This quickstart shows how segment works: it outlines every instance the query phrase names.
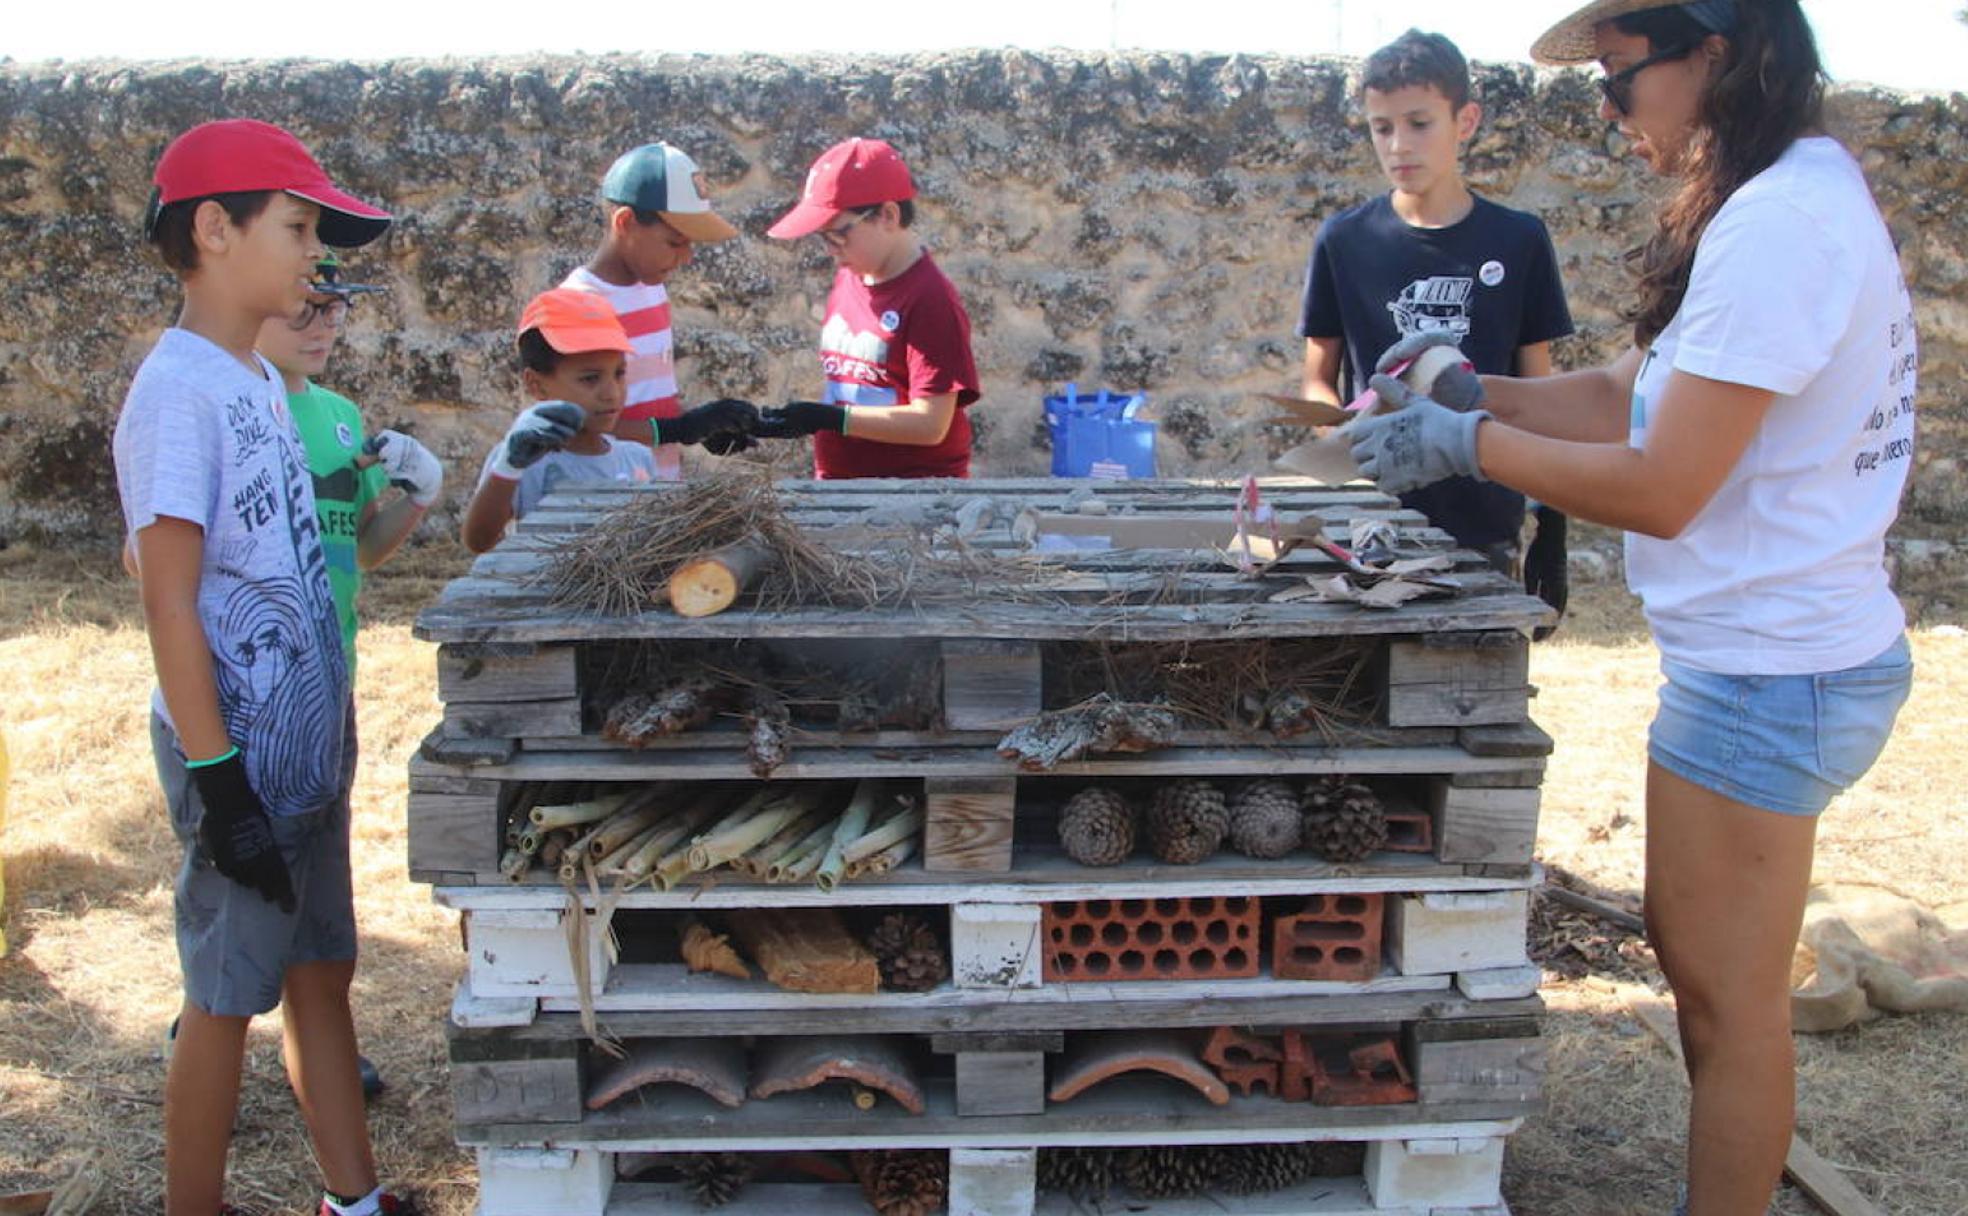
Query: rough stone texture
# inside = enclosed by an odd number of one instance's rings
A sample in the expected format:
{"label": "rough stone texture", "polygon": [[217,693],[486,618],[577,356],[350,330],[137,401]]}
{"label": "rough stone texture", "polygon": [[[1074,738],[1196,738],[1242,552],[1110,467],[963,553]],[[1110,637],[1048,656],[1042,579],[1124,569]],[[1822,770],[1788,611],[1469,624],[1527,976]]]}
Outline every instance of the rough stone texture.
{"label": "rough stone texture", "polygon": [[[854,58],[623,56],[424,61],[0,64],[0,454],[0,535],[110,536],[117,516],[106,443],[129,373],[173,310],[173,284],[140,250],[137,230],[155,157],[172,134],[208,117],[250,114],[294,127],[350,188],[389,204],[402,221],[380,248],[355,256],[354,272],[394,290],[363,305],[327,381],[362,402],[372,427],[412,425],[452,470],[440,519],[448,527],[489,445],[520,400],[508,331],[522,301],[584,257],[597,232],[596,184],[609,159],[632,143],[661,135],[691,150],[745,240],[705,250],[673,283],[685,396],[810,394],[818,380],[813,351],[829,265],[818,245],[767,242],[761,230],[792,200],[809,159],[833,140],[858,132],[895,140],[918,173],[924,231],[970,304],[986,395],[976,409],[979,474],[1028,474],[1048,467],[1039,397],[1065,378],[1152,392],[1166,474],[1259,469],[1281,444],[1251,393],[1290,387],[1301,355],[1293,330],[1305,256],[1320,219],[1382,188],[1349,96],[1349,61],[1269,57],[1000,51]],[[1902,536],[1948,538],[1968,520],[1968,474],[1962,467],[1968,336],[1968,100],[1855,90],[1837,96],[1837,131],[1858,149],[1895,235],[1919,303],[1922,435]],[[1478,70],[1487,119],[1466,161],[1473,183],[1496,199],[1539,212],[1555,235],[1581,334],[1558,349],[1563,366],[1607,358],[1627,341],[1615,311],[1627,288],[1617,255],[1645,231],[1652,185],[1593,114],[1598,97],[1587,76],[1503,65]],[[1961,568],[1952,550],[1923,553],[1913,565]]]}

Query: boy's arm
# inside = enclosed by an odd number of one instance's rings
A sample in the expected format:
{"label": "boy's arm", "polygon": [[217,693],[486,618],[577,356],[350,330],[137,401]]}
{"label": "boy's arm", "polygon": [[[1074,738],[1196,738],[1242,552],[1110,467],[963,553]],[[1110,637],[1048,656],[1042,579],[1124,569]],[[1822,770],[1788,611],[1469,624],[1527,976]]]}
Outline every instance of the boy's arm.
{"label": "boy's arm", "polygon": [[218,758],[232,747],[220,710],[213,658],[199,616],[197,598],[202,569],[203,531],[196,523],[162,515],[136,535],[135,544],[145,622],[160,690],[186,757],[194,761]]}
{"label": "boy's arm", "polygon": [[467,508],[461,531],[462,542],[469,551],[476,554],[488,551],[498,543],[515,514],[514,510],[519,481],[493,475],[482,478]]}
{"label": "boy's arm", "polygon": [[1342,404],[1338,388],[1343,356],[1343,339],[1339,337],[1307,337],[1301,395],[1306,399],[1337,406]]}
{"label": "boy's arm", "polygon": [[386,503],[374,499],[364,507],[357,526],[357,563],[363,571],[373,570],[391,557],[411,534],[426,514],[427,509],[406,495],[400,495]]}
{"label": "boy's arm", "polygon": [[1552,372],[1551,344],[1548,340],[1523,345],[1518,348],[1516,361],[1517,375],[1521,378],[1538,378],[1550,376]]}

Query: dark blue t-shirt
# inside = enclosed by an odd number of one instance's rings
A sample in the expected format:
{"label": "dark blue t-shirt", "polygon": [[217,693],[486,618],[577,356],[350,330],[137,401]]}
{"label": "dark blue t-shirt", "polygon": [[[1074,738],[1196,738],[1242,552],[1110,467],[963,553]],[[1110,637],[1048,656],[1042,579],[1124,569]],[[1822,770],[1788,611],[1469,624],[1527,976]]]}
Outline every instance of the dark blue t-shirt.
{"label": "dark blue t-shirt", "polygon": [[[1314,240],[1298,333],[1307,338],[1342,338],[1354,389],[1361,389],[1381,353],[1407,333],[1436,329],[1450,331],[1479,373],[1516,374],[1518,348],[1573,333],[1552,243],[1540,219],[1476,197],[1471,212],[1456,224],[1440,229],[1415,228],[1399,218],[1385,195],[1326,220]],[[1523,518],[1524,497],[1504,486],[1456,478],[1403,495],[1401,500],[1471,547],[1516,538]]]}

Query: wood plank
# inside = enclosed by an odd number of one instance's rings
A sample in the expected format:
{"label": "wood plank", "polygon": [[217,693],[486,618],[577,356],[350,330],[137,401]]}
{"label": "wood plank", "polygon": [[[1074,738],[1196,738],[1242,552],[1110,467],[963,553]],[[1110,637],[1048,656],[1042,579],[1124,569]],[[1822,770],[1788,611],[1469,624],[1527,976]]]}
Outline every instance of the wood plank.
{"label": "wood plank", "polygon": [[[1179,996],[1145,995],[1134,985],[1135,998],[1120,1005],[1007,999],[1006,993],[975,993],[967,1003],[931,1003],[913,999],[869,1001],[858,1007],[797,1003],[745,1012],[744,1025],[753,1034],[770,1035],[838,1033],[845,1018],[866,1033],[1057,1034],[1067,1029],[1101,1029],[1139,1026],[1212,1028],[1228,1021],[1240,1025],[1353,1025],[1474,1016],[1492,1012],[1532,1016],[1544,1008],[1537,996],[1475,1001],[1447,988],[1341,993],[1284,994],[1236,989],[1198,1000],[1193,988]],[[599,1015],[601,1029],[620,1038],[729,1034],[734,1016],[729,1010],[641,1010],[606,1010]],[[462,1028],[454,1033],[495,1033],[522,1038],[585,1039],[578,1011],[548,1009],[512,1029],[493,1032]],[[637,982],[632,967],[615,981],[620,985]]]}
{"label": "wood plank", "polygon": [[442,729],[446,740],[505,739],[578,736],[582,733],[582,703],[578,697],[559,700],[535,701],[453,702],[445,706]]}
{"label": "wood plank", "polygon": [[460,1124],[489,1123],[579,1123],[584,1113],[581,1057],[571,1053],[561,1057],[491,1060],[455,1060],[448,1066],[455,1119]]}
{"label": "wood plank", "polygon": [[1414,1076],[1424,1101],[1477,1101],[1495,1098],[1516,1098],[1529,1103],[1541,1103],[1548,1047],[1542,1038],[1533,1035],[1487,1039],[1432,1039],[1416,1036],[1413,1053]]}
{"label": "wood plank", "polygon": [[1542,785],[1546,768],[1540,763],[1514,771],[1451,774],[1448,779],[1451,786],[1462,788],[1508,789],[1536,788]]}
{"label": "wood plank", "polygon": [[1498,631],[1487,633],[1428,636],[1391,642],[1386,649],[1386,722],[1398,726],[1441,725],[1466,726],[1516,723],[1527,717],[1529,694],[1529,640],[1520,633]]}
{"label": "wood plank", "polygon": [[496,873],[498,862],[498,829],[499,795],[436,793],[411,789],[407,795],[407,868],[412,871],[464,871],[476,873]]}
{"label": "wood plank", "polygon": [[955,1078],[957,1112],[964,1116],[1035,1115],[1045,1111],[1045,1054],[1038,1051],[963,1052],[957,1056]]}
{"label": "wood plank", "polygon": [[508,764],[519,749],[516,740],[503,738],[472,739],[451,737],[441,725],[429,733],[419,746],[418,758],[437,764],[461,768],[469,768]]}
{"label": "wood plank", "polygon": [[969,871],[1002,872],[1011,869],[1017,781],[1015,777],[924,778],[926,814],[923,839],[924,869],[931,872]]}
{"label": "wood plank", "polygon": [[1532,1106],[1517,1100],[1409,1104],[1375,1107],[1323,1107],[1262,1097],[1233,1097],[1226,1106],[1213,1106],[1188,1087],[1136,1077],[1119,1077],[1039,1115],[963,1116],[957,1113],[952,1083],[936,1079],[925,1082],[926,1113],[915,1117],[891,1103],[860,1112],[846,1095],[829,1087],[784,1094],[729,1110],[694,1090],[667,1093],[660,1104],[624,1103],[586,1116],[580,1124],[487,1124],[457,1128],[459,1142],[468,1146],[579,1145],[626,1151],[700,1150],[732,1143],[755,1147],[1026,1147],[1065,1143],[1154,1143],[1243,1142],[1327,1136],[1357,1139],[1399,1134],[1415,1138],[1455,1138],[1507,1134]]}
{"label": "wood plank", "polygon": [[1054,1053],[1064,1050],[1064,1032],[1059,1029],[1027,1032],[937,1033],[930,1036],[930,1050],[935,1054],[1018,1052]]}
{"label": "wood plank", "polygon": [[[1328,736],[1315,732],[1282,740],[1268,731],[1201,729],[1181,729],[1175,736],[1172,746],[1205,749],[1248,747],[1271,749],[1315,749],[1343,746],[1415,747],[1456,745],[1457,733],[1449,727],[1399,728],[1365,725],[1334,727]],[[855,748],[890,750],[956,746],[995,747],[1006,732],[1001,730],[844,732],[795,726],[789,736],[793,748]],[[721,718],[704,727],[676,735],[652,738],[635,750],[597,735],[520,739],[520,749],[567,751],[742,749],[749,743],[748,731]],[[1539,784],[1533,775],[1510,771],[1494,781],[1471,780],[1453,782],[1458,785],[1517,787]]]}
{"label": "wood plank", "polygon": [[1533,722],[1527,720],[1516,724],[1463,727],[1458,730],[1459,743],[1469,754],[1488,757],[1542,757],[1551,755],[1555,745],[1551,737]]}
{"label": "wood plank", "polygon": [[943,672],[944,722],[950,731],[1008,731],[1042,711],[1041,655],[1038,644],[1026,641],[947,639],[941,644]]}
{"label": "wood plank", "polygon": [[1435,821],[1436,856],[1443,861],[1518,864],[1531,862],[1534,853],[1541,800],[1540,787],[1491,789],[1459,787],[1439,778],[1430,783],[1430,812]]}
{"label": "wood plank", "polygon": [[571,646],[547,646],[532,648],[533,653],[523,656],[486,655],[472,652],[476,649],[449,644],[438,649],[438,696],[445,703],[460,702],[550,701],[578,696],[576,648]]}

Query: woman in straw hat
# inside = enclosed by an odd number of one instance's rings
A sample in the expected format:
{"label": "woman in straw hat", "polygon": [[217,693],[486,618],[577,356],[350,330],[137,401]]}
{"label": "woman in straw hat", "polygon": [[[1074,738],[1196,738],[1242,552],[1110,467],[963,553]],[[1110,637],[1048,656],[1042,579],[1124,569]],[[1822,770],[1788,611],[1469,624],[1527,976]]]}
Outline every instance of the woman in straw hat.
{"label": "woman in straw hat", "polygon": [[1537,381],[1484,377],[1485,406],[1455,412],[1382,375],[1372,382],[1393,409],[1356,424],[1355,456],[1366,474],[1396,493],[1457,473],[1496,480],[1571,514],[1626,529],[1628,573],[1661,650],[1664,683],[1649,739],[1646,910],[1649,934],[1677,994],[1692,1090],[1687,1211],[1696,1216],[1747,1216],[1764,1211],[1791,1139],[1794,1087],[1788,976],[1811,870],[1817,814],[1877,759],[1911,681],[1902,610],[1889,585],[1882,548],[1911,463],[1916,354],[1909,302],[1893,245],[1856,162],[1820,128],[1824,79],[1811,30],[1796,0],[1594,0],[1546,32],[1532,52],[1541,62],[1600,66],[1601,112],[1651,170],[1673,183],[1652,236],[1635,254],[1634,346],[1609,366]]}

